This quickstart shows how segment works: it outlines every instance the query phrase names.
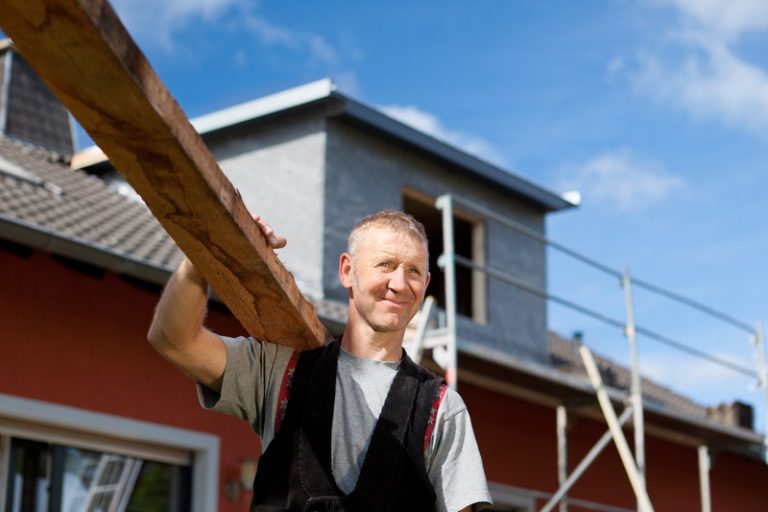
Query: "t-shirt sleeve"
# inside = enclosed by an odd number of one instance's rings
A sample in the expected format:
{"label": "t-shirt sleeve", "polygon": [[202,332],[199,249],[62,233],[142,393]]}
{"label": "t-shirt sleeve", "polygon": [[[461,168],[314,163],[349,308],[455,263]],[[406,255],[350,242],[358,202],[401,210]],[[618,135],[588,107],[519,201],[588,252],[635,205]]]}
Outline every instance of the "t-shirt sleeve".
{"label": "t-shirt sleeve", "polygon": [[434,431],[426,454],[428,475],[437,496],[436,508],[437,512],[456,512],[472,504],[474,511],[492,503],[479,451],[466,406],[458,393],[449,388],[439,408],[436,420],[437,426]]}
{"label": "t-shirt sleeve", "polygon": [[277,398],[283,375],[293,352],[292,348],[267,342],[255,341],[247,337],[230,338],[221,336],[227,350],[227,360],[220,394],[197,382],[198,399],[201,405],[205,409],[237,417],[248,422],[254,432],[262,437],[269,423],[274,421]]}

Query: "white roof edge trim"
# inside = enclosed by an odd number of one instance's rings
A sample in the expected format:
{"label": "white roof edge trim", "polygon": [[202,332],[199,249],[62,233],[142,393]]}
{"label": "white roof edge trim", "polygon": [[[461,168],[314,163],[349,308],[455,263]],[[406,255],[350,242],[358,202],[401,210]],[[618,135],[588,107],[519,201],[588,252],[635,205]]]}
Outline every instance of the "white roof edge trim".
{"label": "white roof edge trim", "polygon": [[201,134],[210,132],[293,107],[301,105],[325,98],[329,96],[336,91],[336,87],[332,80],[327,78],[289,89],[198,117],[191,120],[193,127]]}
{"label": "white roof edge trim", "polygon": [[[207,114],[191,119],[190,122],[199,134],[204,134],[270,114],[325,98],[336,92],[337,88],[331,79],[325,78],[302,85]],[[81,150],[74,155],[72,168],[83,168],[109,159],[99,147],[94,145]]]}
{"label": "white roof edge trim", "polygon": [[71,156],[70,163],[70,168],[76,170],[85,168],[95,164],[103,162],[108,159],[101,148],[95,145],[93,145],[82,149]]}

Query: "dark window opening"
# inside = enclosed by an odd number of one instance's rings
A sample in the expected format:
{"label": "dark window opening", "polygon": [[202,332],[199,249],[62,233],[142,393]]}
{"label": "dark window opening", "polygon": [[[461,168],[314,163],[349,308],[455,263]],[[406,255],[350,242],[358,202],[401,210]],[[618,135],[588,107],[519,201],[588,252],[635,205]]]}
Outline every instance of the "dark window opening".
{"label": "dark window opening", "polygon": [[[427,294],[435,297],[439,306],[445,309],[445,282],[443,270],[438,267],[437,260],[443,252],[443,240],[442,213],[433,204],[406,194],[403,198],[403,209],[424,224],[429,242],[429,262],[431,274],[431,279]],[[474,297],[473,282],[474,274],[472,270],[457,263],[456,268],[456,290],[457,312],[462,315],[473,318]],[[473,239],[474,223],[454,215],[453,219],[454,229],[454,248],[457,255],[473,261]]]}

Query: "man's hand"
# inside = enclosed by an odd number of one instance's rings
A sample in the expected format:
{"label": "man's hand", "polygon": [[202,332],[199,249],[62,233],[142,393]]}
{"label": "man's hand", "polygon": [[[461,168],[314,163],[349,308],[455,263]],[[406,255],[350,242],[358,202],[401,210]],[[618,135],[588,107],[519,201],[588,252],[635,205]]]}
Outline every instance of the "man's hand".
{"label": "man's hand", "polygon": [[253,218],[270,246],[274,249],[279,249],[284,247],[288,244],[286,238],[281,236],[276,235],[270,225],[265,222],[259,215],[253,215]]}

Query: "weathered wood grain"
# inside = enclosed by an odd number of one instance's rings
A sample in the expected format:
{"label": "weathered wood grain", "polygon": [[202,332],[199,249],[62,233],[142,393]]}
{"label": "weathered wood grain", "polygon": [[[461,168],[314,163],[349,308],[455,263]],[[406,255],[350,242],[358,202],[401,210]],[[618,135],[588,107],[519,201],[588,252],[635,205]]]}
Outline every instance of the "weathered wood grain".
{"label": "weathered wood grain", "polygon": [[303,349],[320,345],[324,339],[324,330],[312,307],[301,294],[292,276],[281,264],[258,230],[237,191],[227,179],[200,137],[133,41],[108,2],[101,0],[1,0],[0,5],[0,25],[19,51],[102,149],[116,168],[140,195],[170,235],[187,255],[252,336]]}

